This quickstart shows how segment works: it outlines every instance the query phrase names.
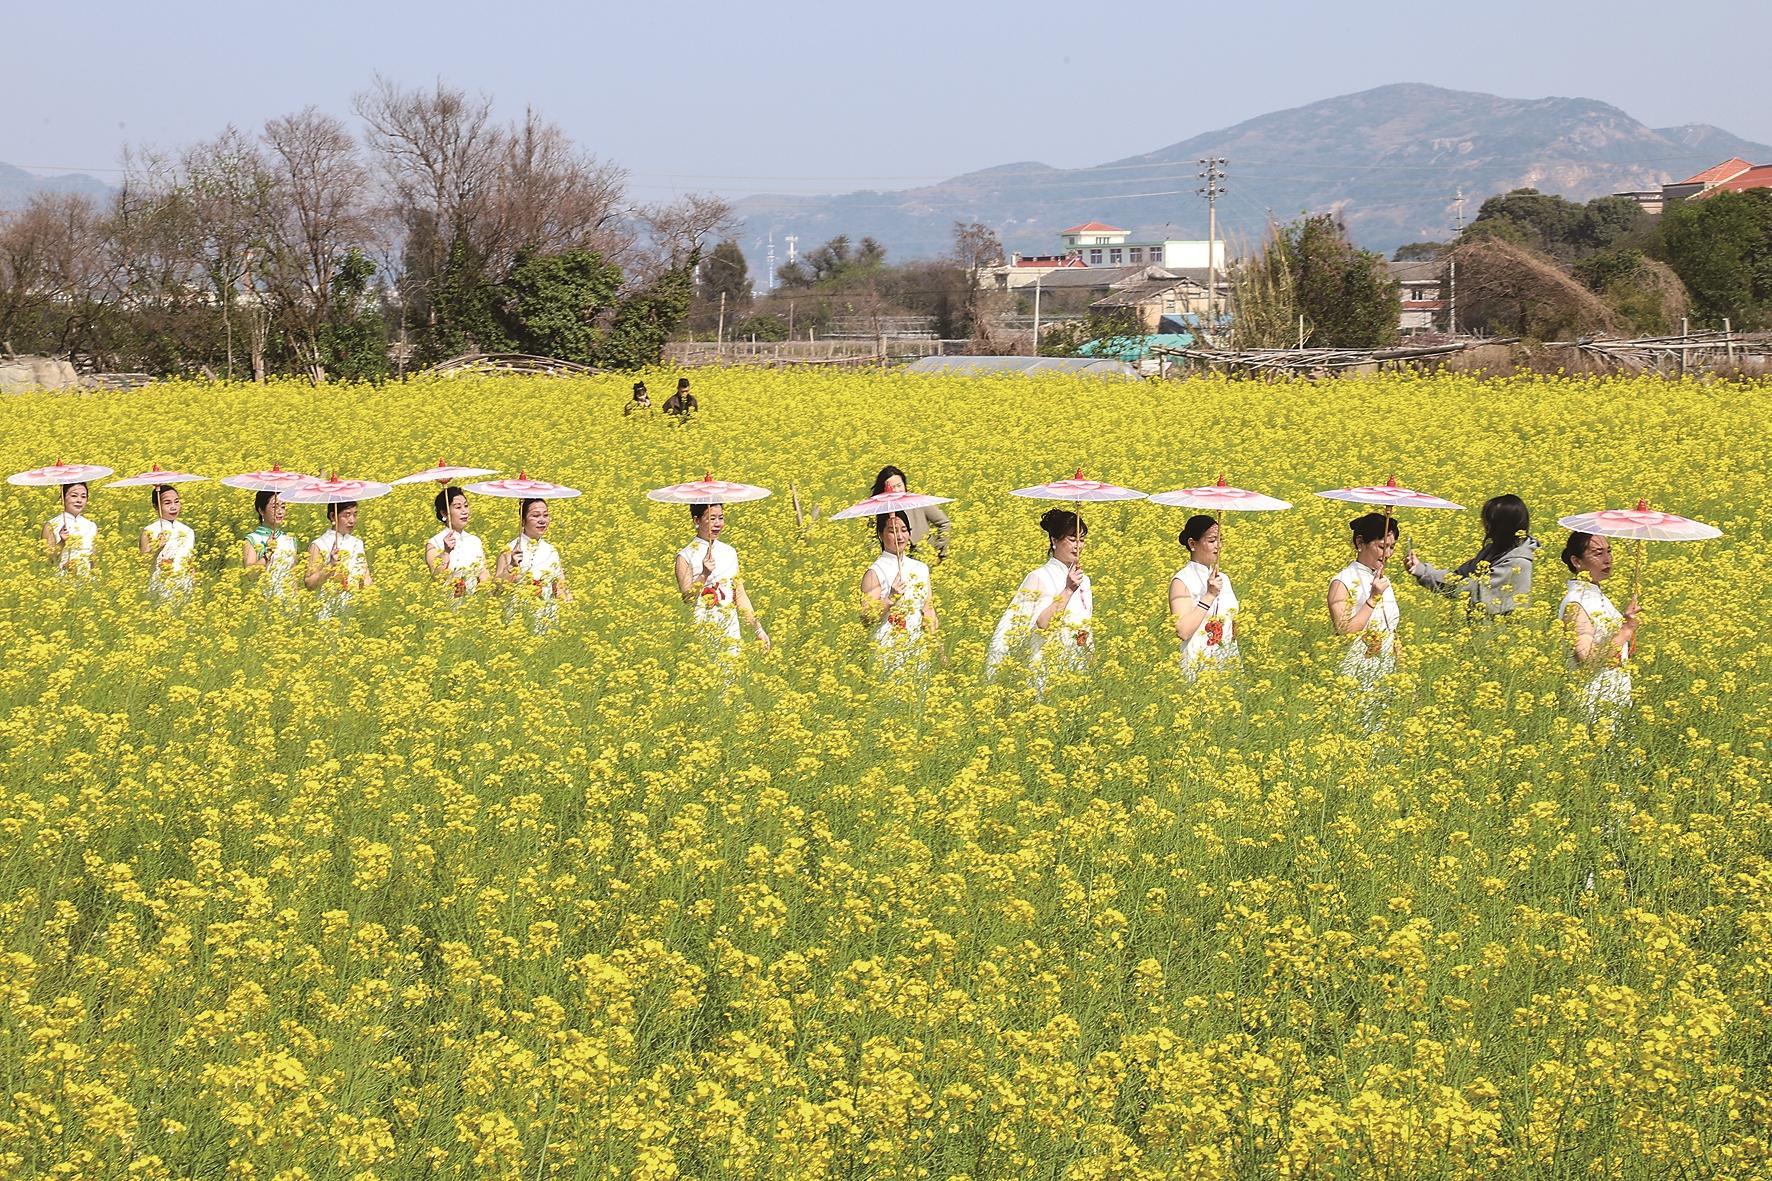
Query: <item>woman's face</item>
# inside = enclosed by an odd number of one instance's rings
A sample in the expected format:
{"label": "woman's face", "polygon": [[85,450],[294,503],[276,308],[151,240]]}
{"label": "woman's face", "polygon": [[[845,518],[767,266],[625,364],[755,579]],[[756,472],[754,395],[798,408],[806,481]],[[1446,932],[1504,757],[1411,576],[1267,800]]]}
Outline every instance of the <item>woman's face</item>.
{"label": "woman's face", "polygon": [[902,557],[908,550],[910,542],[910,531],[904,520],[895,514],[887,517],[880,535],[881,546],[884,552]]}
{"label": "woman's face", "polygon": [[710,541],[718,538],[723,531],[724,525],[724,509],[722,505],[713,505],[708,507],[701,517],[697,525],[697,535],[704,540]]}
{"label": "woman's face", "polygon": [[1187,543],[1190,557],[1195,561],[1203,565],[1213,566],[1217,564],[1222,550],[1222,535],[1219,525],[1213,524],[1201,537]]}
{"label": "woman's face", "polygon": [[1606,579],[1612,571],[1612,551],[1609,539],[1603,536],[1592,536],[1584,554],[1571,562],[1577,575],[1586,574],[1591,581],[1597,583]]}
{"label": "woman's face", "polygon": [[901,492],[905,491],[905,484],[903,478],[896,474],[888,476],[883,490],[890,492]]}
{"label": "woman's face", "polygon": [[1376,540],[1363,543],[1355,540],[1356,559],[1362,564],[1375,571],[1382,570],[1395,550],[1397,535],[1387,530]]}
{"label": "woman's face", "polygon": [[468,500],[465,494],[460,494],[452,498],[449,503],[447,515],[447,523],[450,529],[458,532],[466,530],[471,514]]}
{"label": "woman's face", "polygon": [[287,515],[287,507],[280,494],[273,494],[266,503],[261,519],[265,524],[275,527],[280,527],[285,523]]}
{"label": "woman's face", "polygon": [[82,514],[87,503],[89,493],[88,486],[83,483],[76,483],[64,489],[62,499],[65,513],[77,516]]}
{"label": "woman's face", "polygon": [[1052,543],[1052,555],[1069,567],[1079,564],[1087,536],[1080,532],[1059,538]]}
{"label": "woman's face", "polygon": [[546,501],[537,501],[526,509],[523,519],[523,533],[531,539],[540,539],[549,527],[551,516]]}
{"label": "woman's face", "polygon": [[355,504],[336,511],[334,518],[334,528],[338,533],[347,535],[353,533],[357,522],[358,508]]}
{"label": "woman's face", "polygon": [[181,501],[176,488],[169,487],[158,494],[158,510],[160,518],[170,521],[178,519],[181,508]]}

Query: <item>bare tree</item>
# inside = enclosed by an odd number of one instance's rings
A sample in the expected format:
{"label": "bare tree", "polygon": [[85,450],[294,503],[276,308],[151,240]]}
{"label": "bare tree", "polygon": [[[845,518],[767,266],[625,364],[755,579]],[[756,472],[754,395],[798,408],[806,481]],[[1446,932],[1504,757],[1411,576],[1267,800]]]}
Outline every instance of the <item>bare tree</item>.
{"label": "bare tree", "polygon": [[98,210],[87,197],[75,194],[38,194],[20,211],[0,220],[0,340],[12,340],[17,330],[34,327],[36,347],[66,354],[89,344],[104,301],[103,224]]}
{"label": "bare tree", "polygon": [[332,281],[345,254],[364,237],[365,223],[362,195],[367,176],[351,135],[340,120],[310,107],[298,113],[269,120],[263,134],[273,181],[273,206],[278,213],[269,221],[269,259],[263,278],[276,296],[277,310],[294,349],[317,383],[327,380],[319,337],[332,312]]}
{"label": "bare tree", "polygon": [[699,261],[709,239],[730,235],[738,224],[730,203],[713,194],[689,193],[670,202],[641,207],[635,211],[652,242],[653,256],[639,265],[643,277],[648,279],[664,272],[694,267]]}
{"label": "bare tree", "polygon": [[628,260],[633,238],[622,222],[626,171],[575,148],[567,134],[529,108],[522,122],[504,135],[499,168],[495,175],[480,250],[491,274],[506,274],[520,250],[556,253],[574,249],[593,249],[619,266]]}
{"label": "bare tree", "polygon": [[226,379],[233,379],[235,307],[244,301],[249,329],[250,354],[254,379],[263,382],[265,371],[266,316],[263,299],[251,279],[256,264],[267,254],[275,199],[273,178],[255,142],[231,125],[214,140],[187,148],[182,157],[182,190],[191,215],[192,244],[222,317]]}

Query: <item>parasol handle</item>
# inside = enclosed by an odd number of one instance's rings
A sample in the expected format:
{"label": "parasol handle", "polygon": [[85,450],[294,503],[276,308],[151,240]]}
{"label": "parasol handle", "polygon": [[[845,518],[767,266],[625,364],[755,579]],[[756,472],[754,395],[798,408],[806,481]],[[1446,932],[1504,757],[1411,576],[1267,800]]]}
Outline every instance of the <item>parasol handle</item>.
{"label": "parasol handle", "polygon": [[1640,585],[1644,545],[1644,541],[1640,538],[1635,541],[1633,560],[1632,585],[1632,598],[1637,599],[1640,595]]}

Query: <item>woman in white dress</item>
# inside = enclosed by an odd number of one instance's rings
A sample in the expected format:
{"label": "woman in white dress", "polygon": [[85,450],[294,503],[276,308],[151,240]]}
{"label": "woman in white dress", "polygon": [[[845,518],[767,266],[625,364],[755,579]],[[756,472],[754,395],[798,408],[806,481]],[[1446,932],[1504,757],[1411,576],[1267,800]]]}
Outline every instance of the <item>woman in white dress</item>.
{"label": "woman in white dress", "polygon": [[737,656],[742,638],[741,621],[751,627],[763,651],[768,652],[771,642],[747,595],[735,549],[719,539],[724,529],[724,506],[716,504],[689,506],[695,526],[695,538],[675,555],[675,574],[682,601],[691,606],[692,623],[718,659]]}
{"label": "woman in white dress", "polygon": [[1628,665],[1633,652],[1641,609],[1633,596],[1622,613],[1599,586],[1612,572],[1612,552],[1609,538],[1575,531],[1568,538],[1561,556],[1573,575],[1557,612],[1568,635],[1570,668],[1586,677],[1582,690],[1584,708],[1589,721],[1596,722],[1602,712],[1617,713],[1630,706],[1631,680]]}
{"label": "woman in white dress", "polygon": [[1327,606],[1333,629],[1338,634],[1354,637],[1341,665],[1341,674],[1354,678],[1364,695],[1371,695],[1383,679],[1396,669],[1395,636],[1400,617],[1397,602],[1384,570],[1401,534],[1395,518],[1372,511],[1350,521],[1354,561],[1334,576],[1328,587]]}
{"label": "woman in white dress", "polygon": [[1222,530],[1219,522],[1209,515],[1191,515],[1178,537],[1190,559],[1173,577],[1169,587],[1169,610],[1175,633],[1181,645],[1181,660],[1184,674],[1193,681],[1202,666],[1221,667],[1237,658],[1238,652],[1235,630],[1235,615],[1240,605],[1228,577],[1218,567],[1222,549]]}
{"label": "woman in white dress", "polygon": [[61,486],[62,511],[45,523],[41,534],[51,566],[58,575],[82,577],[92,574],[98,532],[97,525],[84,516],[89,496],[89,487],[84,481]]}
{"label": "woman in white dress", "polygon": [[467,496],[461,488],[450,486],[438,493],[434,509],[438,522],[445,527],[426,541],[424,554],[425,562],[433,577],[446,584],[451,598],[460,600],[475,592],[486,574],[485,550],[480,537],[466,531],[472,511]]}
{"label": "woman in white dress", "polygon": [[558,616],[558,605],[571,599],[561,557],[557,549],[544,536],[551,523],[551,514],[546,499],[528,498],[518,502],[521,531],[499,554],[495,577],[513,592],[506,606],[506,621],[512,620],[519,601],[527,604],[532,630],[539,634],[551,628]]}
{"label": "woman in white dress", "polygon": [[254,502],[259,524],[243,538],[241,554],[242,568],[246,577],[259,579],[266,599],[287,600],[290,584],[290,576],[296,564],[298,549],[294,536],[283,529],[287,515],[287,507],[279,492],[267,489],[256,492]]}
{"label": "woman in white dress", "polygon": [[322,595],[321,618],[335,617],[349,606],[352,595],[374,586],[365,544],[355,533],[358,514],[358,502],[350,501],[326,506],[330,528],[310,544],[304,584],[310,590],[320,590]]}
{"label": "woman in white dress", "polygon": [[925,667],[927,662],[924,639],[933,636],[939,628],[929,567],[923,562],[908,556],[912,529],[906,513],[899,511],[876,516],[875,526],[882,553],[862,575],[861,588],[863,597],[862,620],[869,626],[883,673],[896,673],[910,666]]}
{"label": "woman in white dress", "polygon": [[193,558],[195,543],[194,531],[178,519],[182,508],[180,495],[174,486],[157,484],[152,490],[152,501],[157,517],[142,530],[139,541],[140,553],[149,560],[149,592],[162,602],[178,601],[188,597],[194,589]]}
{"label": "woman in white dress", "polygon": [[1028,665],[1036,689],[1043,688],[1047,672],[1054,667],[1076,670],[1084,668],[1093,649],[1093,606],[1090,580],[1080,564],[1089,527],[1074,510],[1051,509],[1039,521],[1049,540],[1049,560],[1026,576],[995,629],[987,656],[986,675],[991,676],[1012,653]]}

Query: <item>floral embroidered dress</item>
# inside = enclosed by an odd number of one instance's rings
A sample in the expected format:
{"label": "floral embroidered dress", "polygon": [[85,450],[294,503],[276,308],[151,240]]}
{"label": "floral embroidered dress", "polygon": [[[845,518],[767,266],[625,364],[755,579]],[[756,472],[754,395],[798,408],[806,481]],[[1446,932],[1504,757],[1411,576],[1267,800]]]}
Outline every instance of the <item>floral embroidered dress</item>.
{"label": "floral embroidered dress", "polygon": [[695,579],[700,580],[702,567],[710,545],[713,552],[713,574],[700,588],[692,610],[692,622],[716,656],[734,656],[739,652],[742,632],[736,601],[736,586],[739,576],[739,562],[734,548],[721,541],[706,542],[697,537],[676,555],[688,564]]}
{"label": "floral embroidered dress", "polygon": [[[1386,588],[1364,631],[1353,637],[1340,669],[1341,673],[1358,681],[1362,689],[1369,691],[1396,669],[1395,634],[1401,616],[1392,588]],[[1376,573],[1356,560],[1334,576],[1345,589],[1350,612],[1357,613],[1370,597]]]}
{"label": "floral embroidered dress", "polygon": [[426,545],[440,552],[445,550],[445,542],[453,535],[455,540],[453,549],[449,550],[446,583],[451,598],[460,599],[475,592],[488,571],[482,540],[474,534],[444,529],[429,539]]}
{"label": "floral embroidered dress", "polygon": [[547,540],[520,534],[506,546],[517,578],[512,586],[513,594],[506,606],[507,623],[512,617],[518,602],[527,605],[532,630],[539,633],[550,628],[558,618],[558,602],[564,590],[564,569],[559,551]]}
{"label": "floral embroidered dress", "polygon": [[194,531],[182,522],[157,518],[142,531],[150,543],[150,557],[153,563],[149,575],[149,592],[163,602],[188,597],[194,589],[192,562],[195,546]]}
{"label": "floral embroidered dress", "polygon": [[252,546],[266,567],[260,578],[263,594],[270,600],[287,600],[292,585],[291,576],[299,554],[294,535],[261,523],[244,538],[245,542]]}
{"label": "floral embroidered dress", "polygon": [[341,535],[330,529],[317,538],[313,544],[325,559],[336,546],[339,553],[339,562],[319,588],[322,598],[320,618],[333,618],[348,607],[353,594],[362,590],[366,586],[369,568],[365,543],[354,535]]}
{"label": "floral embroidered dress", "polygon": [[994,631],[987,658],[987,675],[992,674],[1011,653],[1018,650],[1034,673],[1036,685],[1043,684],[1045,668],[1049,663],[1073,669],[1083,668],[1093,647],[1091,582],[1086,573],[1061,613],[1042,630],[1034,622],[1062,593],[1069,573],[1065,564],[1054,557],[1026,576]]}
{"label": "floral embroidered dress", "polygon": [[62,576],[83,577],[91,575],[98,531],[96,524],[84,516],[77,516],[64,512],[54,519],[55,532],[66,533],[66,540],[62,543],[56,571]]}
{"label": "floral embroidered dress", "polygon": [[[1582,686],[1583,703],[1590,722],[1596,719],[1602,710],[1615,711],[1628,707],[1631,700],[1632,685],[1628,665],[1631,652],[1610,647],[1611,642],[1624,622],[1623,614],[1597,584],[1584,579],[1569,580],[1558,610],[1559,617],[1573,630],[1573,608],[1578,607],[1587,614],[1593,625],[1596,650],[1608,652]],[[1579,674],[1585,669],[1576,659],[1571,645],[1568,666]]]}
{"label": "floral embroidered dress", "polygon": [[[1229,577],[1220,571],[1221,588],[1205,618],[1189,639],[1181,643],[1182,668],[1190,680],[1197,675],[1202,661],[1219,666],[1235,660],[1238,655],[1234,618],[1240,606]],[[1173,576],[1172,582],[1180,582],[1188,595],[1188,603],[1196,602],[1205,596],[1211,568],[1197,561],[1190,561]]]}
{"label": "floral embroidered dress", "polygon": [[924,636],[924,611],[932,592],[931,574],[928,565],[909,556],[902,558],[883,552],[869,568],[883,591],[889,593],[892,583],[902,575],[906,591],[886,607],[885,615],[872,631],[872,638],[880,657],[884,671],[897,671],[916,659],[921,649]]}

